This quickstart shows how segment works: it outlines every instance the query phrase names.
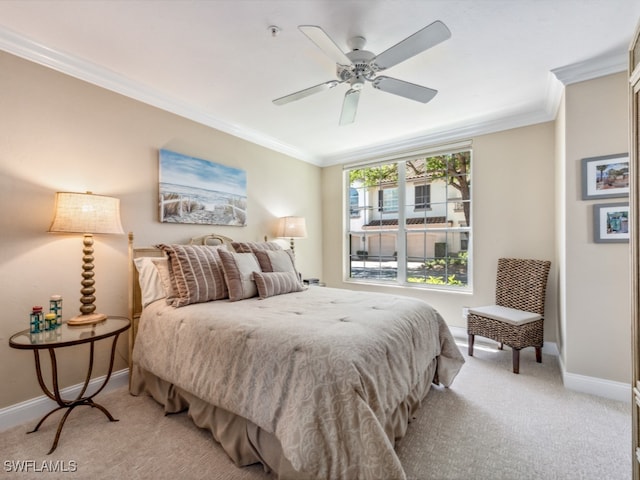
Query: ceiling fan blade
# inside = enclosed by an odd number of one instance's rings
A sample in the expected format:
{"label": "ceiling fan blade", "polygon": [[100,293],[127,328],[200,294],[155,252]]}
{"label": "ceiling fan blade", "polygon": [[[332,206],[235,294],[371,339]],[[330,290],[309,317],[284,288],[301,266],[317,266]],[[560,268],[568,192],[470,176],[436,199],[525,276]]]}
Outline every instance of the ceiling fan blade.
{"label": "ceiling fan blade", "polygon": [[346,55],[329,36],[321,27],[310,25],[302,25],[297,28],[304,34],[324,52],[329,57],[338,64],[343,65],[351,65],[351,60]]}
{"label": "ceiling fan blade", "polygon": [[373,62],[380,71],[391,67],[436,45],[451,37],[451,33],[447,26],[440,21],[436,21],[427,26],[378,55]]}
{"label": "ceiling fan blade", "polygon": [[385,76],[380,76],[375,78],[372,83],[373,87],[382,91],[390,93],[423,103],[427,103],[437,94],[437,90],[418,85],[408,82]]}
{"label": "ceiling fan blade", "polygon": [[357,110],[360,93],[360,90],[349,89],[346,93],[344,98],[343,103],[339,124],[344,125],[349,124],[354,122]]}
{"label": "ceiling fan blade", "polygon": [[332,80],[318,85],[307,88],[302,90],[273,100],[274,105],[282,105],[307,97],[313,94],[328,90],[336,86],[342,82],[336,80]]}

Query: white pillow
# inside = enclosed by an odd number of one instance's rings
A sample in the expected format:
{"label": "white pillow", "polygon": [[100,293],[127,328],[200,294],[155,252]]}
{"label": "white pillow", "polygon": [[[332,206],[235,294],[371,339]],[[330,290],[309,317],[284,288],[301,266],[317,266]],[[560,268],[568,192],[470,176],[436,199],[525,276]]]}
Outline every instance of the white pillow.
{"label": "white pillow", "polygon": [[155,257],[139,257],[134,259],[134,263],[139,274],[139,283],[141,291],[142,303],[143,308],[155,301],[166,297],[166,293],[157,268],[155,262],[167,261],[167,258]]}

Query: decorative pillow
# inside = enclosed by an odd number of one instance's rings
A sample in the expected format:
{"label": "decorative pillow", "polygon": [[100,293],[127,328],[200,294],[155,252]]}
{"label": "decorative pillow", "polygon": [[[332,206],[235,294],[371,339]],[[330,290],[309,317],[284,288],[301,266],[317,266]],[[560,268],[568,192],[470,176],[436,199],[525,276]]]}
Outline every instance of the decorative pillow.
{"label": "decorative pillow", "polygon": [[155,265],[167,299],[172,301],[177,295],[175,288],[171,281],[171,278],[168,259],[165,255],[165,257],[151,257],[151,262]]}
{"label": "decorative pillow", "polygon": [[252,277],[252,273],[261,269],[256,258],[253,253],[234,253],[221,250],[220,255],[229,293],[229,300],[236,301],[256,296],[258,292]]}
{"label": "decorative pillow", "polygon": [[191,304],[223,299],[228,297],[228,290],[224,278],[219,252],[223,251],[227,248],[222,246],[188,245],[173,244],[169,245],[162,244],[157,246],[169,256],[169,269],[171,282],[174,286],[177,297],[167,300],[172,306],[179,307]]}
{"label": "decorative pillow", "polygon": [[134,263],[138,272],[138,277],[141,293],[141,299],[143,308],[155,301],[166,297],[166,293],[154,260],[164,260],[165,264],[167,263],[166,258],[139,257],[134,259]]}
{"label": "decorative pillow", "polygon": [[291,250],[284,250],[259,250],[254,253],[258,261],[263,272],[296,272],[294,256]]}
{"label": "decorative pillow", "polygon": [[232,246],[236,253],[255,253],[256,251],[271,250],[282,250],[282,247],[278,243],[274,242],[232,242]]}
{"label": "decorative pillow", "polygon": [[298,292],[303,290],[303,287],[298,278],[297,274],[294,272],[259,272],[255,271],[253,275],[260,299],[293,292]]}

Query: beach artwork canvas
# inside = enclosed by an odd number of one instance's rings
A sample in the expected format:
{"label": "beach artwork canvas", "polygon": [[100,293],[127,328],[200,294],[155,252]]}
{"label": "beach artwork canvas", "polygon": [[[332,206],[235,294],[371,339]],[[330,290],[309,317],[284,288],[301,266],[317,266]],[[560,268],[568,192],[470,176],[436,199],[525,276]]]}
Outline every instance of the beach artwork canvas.
{"label": "beach artwork canvas", "polygon": [[160,221],[164,223],[178,223],[235,226],[246,226],[246,206],[247,202],[246,183],[246,174],[244,170],[230,167],[209,161],[162,149],[159,153],[159,197]]}

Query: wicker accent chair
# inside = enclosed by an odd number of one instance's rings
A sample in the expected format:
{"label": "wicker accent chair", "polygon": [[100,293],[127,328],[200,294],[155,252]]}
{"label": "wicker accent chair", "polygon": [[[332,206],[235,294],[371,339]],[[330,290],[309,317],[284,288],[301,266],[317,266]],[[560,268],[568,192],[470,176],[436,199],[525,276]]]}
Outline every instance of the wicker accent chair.
{"label": "wicker accent chair", "polygon": [[468,351],[469,356],[473,356],[475,334],[498,341],[502,350],[504,343],[512,348],[513,370],[515,374],[519,373],[520,350],[527,347],[535,347],[537,363],[542,363],[543,329],[546,287],[551,261],[527,259],[500,258],[498,262],[495,305],[469,308],[467,317]]}

